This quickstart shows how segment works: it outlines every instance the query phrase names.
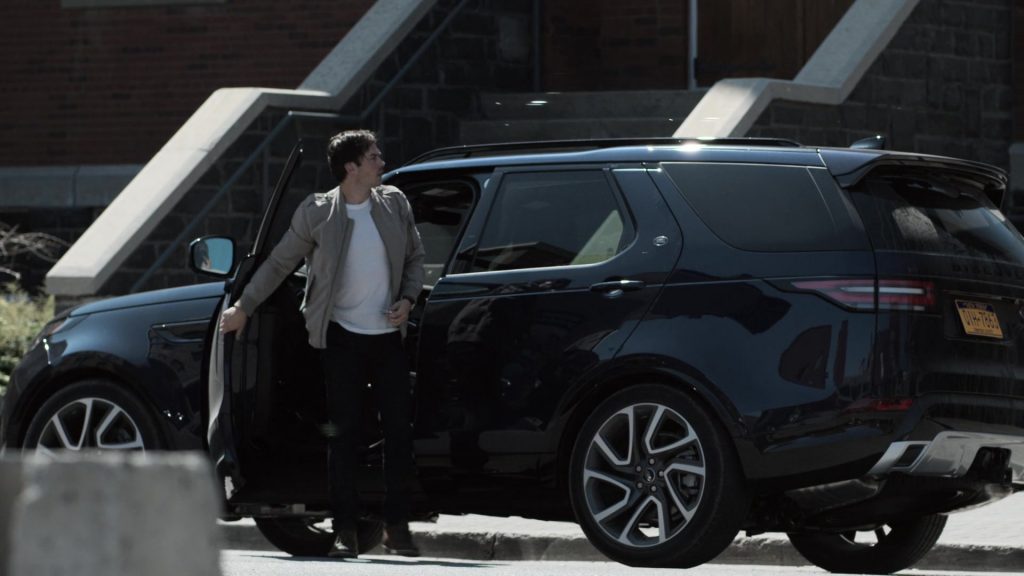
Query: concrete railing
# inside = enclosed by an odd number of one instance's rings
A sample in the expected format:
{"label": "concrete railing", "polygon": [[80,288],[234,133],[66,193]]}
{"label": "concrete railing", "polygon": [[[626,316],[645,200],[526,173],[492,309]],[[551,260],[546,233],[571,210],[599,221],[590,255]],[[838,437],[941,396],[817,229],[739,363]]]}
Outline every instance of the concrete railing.
{"label": "concrete railing", "polygon": [[93,296],[245,129],[267,108],[314,111],[337,111],[349,100],[404,37],[435,4],[437,0],[378,0],[296,90],[279,90],[256,88],[232,88],[215,91],[148,163],[46,275],[46,288],[50,293],[62,296]]}
{"label": "concrete railing", "polygon": [[34,458],[0,460],[0,576],[100,576],[123,575],[172,576],[206,576],[219,574],[220,534],[216,521],[222,503],[215,493],[214,475],[205,455],[195,453],[107,454],[86,457],[82,456],[53,461]]}
{"label": "concrete railing", "polygon": [[920,0],[856,0],[793,80],[758,78],[727,79],[717,82],[707,93],[675,132],[675,137],[731,137],[744,136],[768,105],[776,99],[819,104],[835,105],[843,103],[916,6]]}

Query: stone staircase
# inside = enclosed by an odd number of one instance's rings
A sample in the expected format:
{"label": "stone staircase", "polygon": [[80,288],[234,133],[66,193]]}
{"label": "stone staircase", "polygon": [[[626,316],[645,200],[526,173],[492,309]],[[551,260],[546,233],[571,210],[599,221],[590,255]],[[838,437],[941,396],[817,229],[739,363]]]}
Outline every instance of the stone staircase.
{"label": "stone staircase", "polygon": [[459,144],[568,139],[671,136],[704,95],[706,90],[682,91],[655,90],[649,91],[565,92],[525,93],[480,93],[481,118],[461,121]]}

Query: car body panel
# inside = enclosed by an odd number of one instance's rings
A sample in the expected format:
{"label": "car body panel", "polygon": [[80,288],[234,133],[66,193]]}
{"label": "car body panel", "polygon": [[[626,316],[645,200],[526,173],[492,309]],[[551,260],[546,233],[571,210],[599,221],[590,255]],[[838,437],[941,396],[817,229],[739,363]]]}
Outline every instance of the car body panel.
{"label": "car body panel", "polygon": [[168,443],[173,447],[196,449],[202,448],[206,428],[201,416],[205,405],[204,391],[205,385],[201,370],[206,349],[206,334],[219,296],[208,284],[178,291],[174,289],[146,294],[134,299],[115,299],[110,305],[76,309],[70,316],[76,320],[47,338],[25,356],[12,375],[6,398],[4,420],[5,442],[12,446],[21,441],[33,411],[51,394],[62,386],[86,377],[108,378],[125,386],[152,406]]}
{"label": "car body panel", "polygon": [[[618,169],[611,172],[635,221],[637,235],[626,250],[599,264],[455,274],[444,277],[434,287],[423,309],[419,334],[417,450],[421,474],[457,478],[451,490],[467,489],[492,492],[516,478],[537,483],[539,460],[558,452],[560,439],[554,424],[569,390],[590,384],[589,372],[613,358],[644,315],[666,279],[683,243],[679,230],[644,169]],[[592,285],[618,279],[644,282],[641,289],[611,295],[591,290]],[[466,252],[474,245],[489,205],[480,205],[458,252]],[[494,185],[499,187],[503,170],[494,176]],[[530,173],[538,167],[521,168]]]}

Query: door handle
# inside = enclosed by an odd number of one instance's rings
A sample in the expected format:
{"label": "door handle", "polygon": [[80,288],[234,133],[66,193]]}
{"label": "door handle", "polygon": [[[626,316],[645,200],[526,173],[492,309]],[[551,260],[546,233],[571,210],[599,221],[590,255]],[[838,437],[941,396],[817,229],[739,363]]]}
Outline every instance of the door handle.
{"label": "door handle", "polygon": [[594,292],[600,292],[611,298],[621,296],[624,292],[640,290],[646,286],[646,282],[639,280],[632,280],[625,279],[619,280],[596,283],[590,286],[590,290]]}

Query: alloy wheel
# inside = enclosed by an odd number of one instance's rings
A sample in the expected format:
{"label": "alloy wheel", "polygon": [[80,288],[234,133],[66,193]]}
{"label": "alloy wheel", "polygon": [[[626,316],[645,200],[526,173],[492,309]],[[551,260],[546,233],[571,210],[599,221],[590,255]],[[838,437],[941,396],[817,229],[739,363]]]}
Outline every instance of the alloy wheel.
{"label": "alloy wheel", "polygon": [[94,397],[77,398],[60,407],[46,422],[39,436],[36,450],[44,455],[55,456],[55,451],[64,450],[79,452],[94,452],[114,450],[145,450],[145,443],[139,427],[130,415],[119,405],[106,399]]}
{"label": "alloy wheel", "polygon": [[617,411],[601,424],[591,440],[585,457],[582,479],[585,502],[594,522],[608,537],[622,545],[634,548],[646,548],[659,545],[679,534],[691,521],[699,506],[705,490],[706,464],[704,452],[695,430],[683,416],[671,408],[657,403],[636,403]]}

